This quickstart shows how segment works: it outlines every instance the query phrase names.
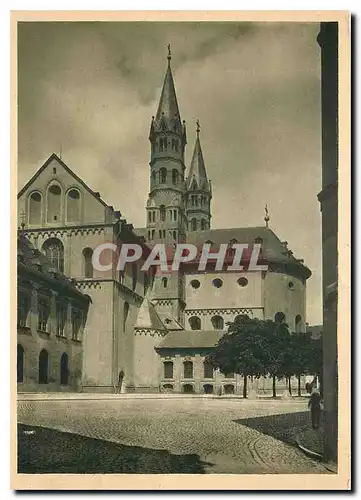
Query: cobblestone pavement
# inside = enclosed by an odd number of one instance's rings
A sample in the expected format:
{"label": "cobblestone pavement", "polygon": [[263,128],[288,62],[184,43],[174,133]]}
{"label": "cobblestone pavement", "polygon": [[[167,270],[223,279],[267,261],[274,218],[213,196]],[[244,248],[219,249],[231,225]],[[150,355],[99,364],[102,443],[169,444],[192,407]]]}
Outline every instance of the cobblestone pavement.
{"label": "cobblestone pavement", "polygon": [[241,419],[296,412],[305,410],[305,402],[244,401],[208,399],[190,399],[158,400],[122,399],[121,396],[108,401],[18,401],[18,421],[23,424],[47,427],[130,446],[137,446],[157,450],[166,450],[174,455],[196,454],[204,464],[205,473],[235,473],[239,474],[252,473],[325,473],[329,472],[321,464],[305,456],[299,449],[239,423]]}

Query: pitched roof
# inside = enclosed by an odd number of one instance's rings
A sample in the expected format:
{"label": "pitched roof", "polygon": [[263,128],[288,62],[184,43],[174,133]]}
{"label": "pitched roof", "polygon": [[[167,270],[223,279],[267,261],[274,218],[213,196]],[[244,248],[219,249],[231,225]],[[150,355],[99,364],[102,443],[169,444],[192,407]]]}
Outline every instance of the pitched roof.
{"label": "pitched roof", "polygon": [[19,198],[35,180],[46,168],[53,160],[57,161],[63,168],[93,196],[101,203],[107,208],[112,209],[105,201],[100,198],[99,194],[94,191],[79,177],[54,153],[52,153],[46,161],[35,173],[19,192],[17,197]]}
{"label": "pitched roof", "polygon": [[135,328],[144,329],[148,329],[165,331],[167,330],[158,315],[153,305],[146,295],[143,301],[142,305],[139,309],[137,319],[135,324]]}
{"label": "pitched roof", "polygon": [[194,150],[189,172],[187,179],[186,184],[188,190],[197,189],[201,189],[209,192],[209,185],[202,151],[198,131]]}
{"label": "pitched roof", "polygon": [[190,331],[182,330],[184,331],[180,331],[170,332],[163,338],[158,347],[158,349],[185,348],[210,348],[215,346],[220,338],[226,333],[223,331],[217,331],[213,330],[209,331],[200,331],[196,330]]}
{"label": "pitched roof", "polygon": [[198,246],[208,241],[212,242],[216,248],[220,246],[218,245],[229,243],[233,240],[237,242],[252,245],[257,238],[261,238],[262,254],[267,261],[290,263],[301,266],[306,270],[308,269],[297,259],[293,255],[270,228],[265,226],[261,227],[251,227],[220,229],[212,229],[204,231],[193,231],[187,232],[186,239],[187,243],[192,243]]}

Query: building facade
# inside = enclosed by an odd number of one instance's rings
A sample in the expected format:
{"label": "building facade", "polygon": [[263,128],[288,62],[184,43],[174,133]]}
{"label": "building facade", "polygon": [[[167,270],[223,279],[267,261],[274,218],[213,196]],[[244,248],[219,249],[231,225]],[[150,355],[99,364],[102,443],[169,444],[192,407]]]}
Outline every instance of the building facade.
{"label": "building facade", "polygon": [[[150,147],[150,174],[148,199],[145,204],[146,227],[135,229],[93,191],[56,155],[52,155],[19,193],[19,214],[25,214],[26,226],[25,233],[35,247],[47,253],[50,244],[56,243],[64,252],[64,272],[76,281],[77,287],[92,299],[84,329],[84,345],[82,391],[114,391],[120,369],[124,371],[124,387],[127,392],[166,391],[208,393],[243,393],[243,380],[238,375],[214,373],[204,360],[227,328],[227,323],[242,314],[263,319],[274,319],[287,322],[291,331],[304,332],[306,327],[306,282],[311,273],[301,259],[296,259],[286,242],[282,242],[268,226],[268,217],[265,226],[218,229],[211,229],[212,184],[208,177],[201,144],[200,126],[197,120],[196,138],[189,170],[185,164],[187,137],[186,126],[179,109],[169,54],[163,86],[157,111],[151,122],[149,135]],[[204,244],[208,244],[211,252],[217,253],[225,243],[226,265],[233,260],[233,243],[261,246],[259,261],[267,266],[267,270],[250,271],[246,264],[243,271],[216,270],[214,262],[199,270],[197,260],[181,265],[178,271],[141,273],[142,261],[127,266],[124,273],[112,268],[103,273],[92,268],[92,255],[98,245],[105,242],[121,243],[132,242],[142,245],[144,259],[156,243],[165,243],[170,260],[176,243],[191,243],[201,250]],[[271,390],[270,380],[254,381],[255,389],[263,393]],[[245,260],[249,263],[250,253]]]}
{"label": "building facade", "polygon": [[51,262],[20,233],[18,240],[18,287],[17,366],[17,378],[18,390],[26,392],[49,391],[76,391],[81,389],[82,383],[83,349],[83,333],[90,304],[90,298],[79,291],[72,280],[65,277],[58,269],[58,265],[64,257],[54,250]]}

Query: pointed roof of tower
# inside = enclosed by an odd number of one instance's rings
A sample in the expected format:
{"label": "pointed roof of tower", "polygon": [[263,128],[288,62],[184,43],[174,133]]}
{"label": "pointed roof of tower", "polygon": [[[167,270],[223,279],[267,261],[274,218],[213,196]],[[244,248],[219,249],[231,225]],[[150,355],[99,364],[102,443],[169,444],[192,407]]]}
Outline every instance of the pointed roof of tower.
{"label": "pointed roof of tower", "polygon": [[197,189],[201,189],[207,191],[210,189],[205,166],[199,135],[200,131],[200,125],[198,120],[196,121],[197,126],[196,133],[197,131],[197,136],[192,159],[190,167],[189,174],[187,178],[187,190]]}
{"label": "pointed roof of tower", "polygon": [[177,99],[176,94],[174,82],[170,64],[171,58],[170,45],[168,45],[168,65],[165,76],[161,95],[155,119],[156,122],[161,125],[165,121],[166,126],[175,120],[178,126],[181,127],[181,121]]}
{"label": "pointed roof of tower", "polygon": [[159,317],[151,301],[146,296],[143,301],[142,305],[139,309],[137,319],[135,324],[135,328],[142,329],[148,329],[155,330],[168,331]]}

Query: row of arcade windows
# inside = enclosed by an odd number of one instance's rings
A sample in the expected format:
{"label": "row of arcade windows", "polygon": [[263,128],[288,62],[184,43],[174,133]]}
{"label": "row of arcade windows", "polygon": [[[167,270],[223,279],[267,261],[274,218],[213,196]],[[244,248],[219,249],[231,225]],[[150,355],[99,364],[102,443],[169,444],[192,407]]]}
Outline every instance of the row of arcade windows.
{"label": "row of arcade windows", "polygon": [[[159,170],[158,175],[159,183],[163,184],[167,183],[168,174],[167,169],[163,167]],[[179,173],[176,169],[172,169],[171,174],[171,180],[173,185],[177,185],[180,181],[180,177]],[[155,170],[152,173],[152,178],[153,182],[156,182],[157,178],[157,174]]]}
{"label": "row of arcade windows", "polygon": [[[159,213],[160,221],[164,222],[166,219],[166,210],[165,205],[160,205],[159,209]],[[157,211],[153,210],[152,211],[148,211],[148,222],[153,224],[156,220],[156,212]],[[169,216],[171,221],[177,221],[177,217],[178,217],[176,209],[170,209],[169,212]]]}
{"label": "row of arcade windows", "polygon": [[159,143],[158,150],[159,152],[163,152],[168,150],[168,146],[170,146],[172,151],[177,152],[179,151],[179,142],[177,139],[173,138],[169,142],[166,137],[160,137],[158,145]]}
{"label": "row of arcade windows", "polygon": [[[194,365],[192,361],[183,361],[183,379],[194,379]],[[163,364],[163,379],[174,379],[174,363],[171,361],[165,361]],[[214,379],[214,368],[212,364],[204,360],[203,365],[203,379]],[[225,374],[225,378],[234,378],[234,373]]]}
{"label": "row of arcade windows", "polygon": [[[63,191],[59,184],[52,184],[48,189],[46,195],[46,221],[49,223],[61,221],[63,212]],[[66,192],[65,201],[65,206],[66,222],[79,222],[81,218],[81,212],[80,193],[78,189],[73,188]],[[38,190],[29,195],[28,223],[32,225],[41,223],[43,219],[44,205],[43,200],[43,196]]]}
{"label": "row of arcade windows", "polygon": [[[38,360],[38,384],[49,384],[49,352],[45,349],[41,349]],[[24,348],[19,344],[17,346],[17,383],[23,383],[25,376],[25,365],[26,361]],[[61,356],[60,361],[60,385],[65,386],[69,385],[69,361],[68,354],[64,352]]]}
{"label": "row of arcade windows", "polygon": [[[218,315],[214,315],[211,319],[212,326],[214,330],[224,330],[224,319]],[[193,330],[201,330],[202,326],[200,317],[195,316],[191,316],[188,321],[190,328]],[[295,316],[294,331],[299,334],[302,330],[302,316],[298,314]],[[285,314],[282,312],[278,312],[275,314],[274,321],[277,323],[285,323]],[[235,317],[234,322],[236,322],[243,316],[239,315]]]}
{"label": "row of arcade windows", "polygon": [[197,231],[198,229],[202,230],[206,230],[207,228],[207,222],[204,218],[199,221],[198,222],[196,218],[192,218],[189,225],[190,225],[190,228],[188,228],[192,231]]}

